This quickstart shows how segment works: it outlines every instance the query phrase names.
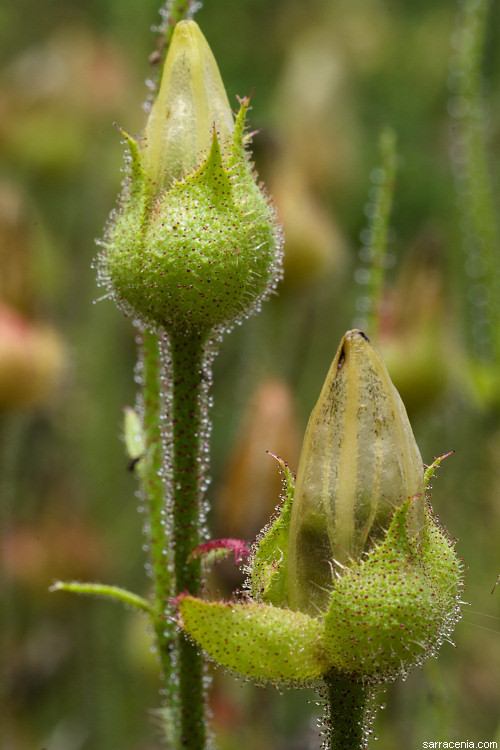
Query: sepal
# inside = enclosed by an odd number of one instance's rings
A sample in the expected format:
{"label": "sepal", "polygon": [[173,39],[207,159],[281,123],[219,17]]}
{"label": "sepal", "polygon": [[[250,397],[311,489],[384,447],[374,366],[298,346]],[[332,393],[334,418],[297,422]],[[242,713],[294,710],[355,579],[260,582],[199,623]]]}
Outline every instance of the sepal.
{"label": "sepal", "polygon": [[325,630],[325,645],[336,668],[346,673],[377,682],[390,681],[419,665],[429,656],[435,655],[443,640],[447,638],[460,616],[457,595],[461,579],[460,563],[446,534],[441,530],[428,509],[426,522],[421,539],[415,538],[413,531],[415,500],[410,499],[395,511],[384,541],[376,546],[365,559],[359,559],[343,570],[334,583],[330,604],[324,618]]}
{"label": "sepal", "polygon": [[427,488],[437,468],[439,468],[443,460],[451,455],[452,455],[453,451],[451,451],[442,455],[434,460],[432,464],[428,465],[425,469],[424,474],[424,482]]}
{"label": "sepal", "polygon": [[275,456],[279,464],[284,478],[284,493],[282,506],[278,514],[264,530],[256,541],[253,554],[248,567],[248,586],[252,597],[255,601],[268,603],[278,607],[287,606],[287,562],[290,522],[295,483],[295,477],[284,460]]}
{"label": "sepal", "polygon": [[254,602],[240,603],[206,602],[187,595],[182,595],[176,600],[181,618],[181,626],[215,662],[234,672],[261,682],[270,681],[277,684],[288,683],[301,683],[319,678],[327,671],[328,663],[322,649],[323,623],[305,614]]}
{"label": "sepal", "polygon": [[248,100],[242,100],[234,135],[225,143],[212,123],[204,152],[191,170],[184,170],[178,178],[170,180],[166,188],[152,190],[151,165],[147,165],[148,150],[124,133],[129,152],[127,171],[120,207],[112,216],[107,228],[99,261],[100,282],[124,311],[148,327],[165,329],[169,333],[207,336],[215,329],[223,330],[255,311],[275,286],[281,275],[283,237],[272,206],[257,180],[244,149],[245,141],[244,129]]}
{"label": "sepal", "polygon": [[122,128],[118,127],[119,131],[123,135],[128,151],[126,156],[127,176],[124,187],[125,189],[122,199],[123,203],[127,205],[127,211],[139,210],[139,214],[138,218],[144,219],[146,204],[146,183],[139,146],[137,141],[133,138]]}

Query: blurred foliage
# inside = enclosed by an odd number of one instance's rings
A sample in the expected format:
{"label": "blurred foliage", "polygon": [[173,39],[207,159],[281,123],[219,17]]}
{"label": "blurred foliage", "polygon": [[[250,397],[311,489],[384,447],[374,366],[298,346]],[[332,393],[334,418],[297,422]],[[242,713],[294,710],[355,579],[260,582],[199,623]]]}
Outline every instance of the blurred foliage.
{"label": "blurred foliage", "polygon": [[[449,82],[458,7],[455,1],[313,0],[208,0],[196,16],[217,58],[231,101],[254,90],[251,119],[257,168],[276,197],[288,237],[287,273],[280,295],[228,338],[215,364],[211,498],[217,536],[227,536],[224,518],[241,527],[248,501],[249,536],[269,519],[270,492],[278,492],[270,452],[294,451],[295,432],[300,435],[344,330],[363,321],[366,311],[363,244],[379,166],[378,136],[385,125],[395,130],[399,157],[388,251],[389,259],[379,344],[408,409],[424,461],[453,449],[435,481],[434,507],[458,542],[468,570],[464,617],[456,632],[456,650],[445,644],[440,659],[389,689],[377,724],[381,750],[421,746],[422,740],[499,740],[500,589],[490,592],[500,570],[500,438],[498,403],[499,362],[489,363],[487,389],[470,377],[475,352],[469,302],[474,279],[467,266],[450,149],[459,126]],[[148,59],[156,44],[151,26],[159,22],[158,0],[54,0],[50,4],[19,0],[0,6],[0,298],[0,368],[18,388],[0,405],[1,664],[0,746],[9,750],[150,750],[158,746],[154,709],[159,705],[156,669],[144,620],[111,604],[47,592],[54,578],[96,580],[148,593],[135,485],[120,441],[123,406],[135,402],[133,327],[107,301],[92,304],[99,296],[91,266],[95,245],[120,190],[122,149],[115,121],[132,133],[141,132],[147,80],[156,75]],[[321,711],[298,693],[281,694],[244,684],[236,689],[231,679],[217,671],[211,701],[221,750],[318,748],[314,719]],[[500,181],[500,2],[492,1],[482,62],[485,83],[488,163],[494,188]],[[229,565],[214,584],[221,590],[236,583]],[[241,483],[259,488],[260,503]]]}

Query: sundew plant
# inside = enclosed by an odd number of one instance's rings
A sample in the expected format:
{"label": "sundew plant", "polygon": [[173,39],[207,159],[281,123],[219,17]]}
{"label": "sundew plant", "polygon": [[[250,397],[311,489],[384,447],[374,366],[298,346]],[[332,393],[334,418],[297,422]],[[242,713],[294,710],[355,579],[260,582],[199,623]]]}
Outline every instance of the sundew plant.
{"label": "sundew plant", "polygon": [[[170,0],[162,10],[155,73],[141,134],[130,133],[126,120],[115,127],[125,153],[121,191],[100,238],[94,268],[100,290],[99,306],[114,305],[129,322],[137,351],[135,407],[125,407],[122,433],[128,467],[137,486],[146,573],[141,591],[61,574],[50,589],[108,599],[124,605],[150,637],[160,682],[159,705],[151,708],[158,745],[177,750],[235,747],[221,729],[218,680],[234,680],[242,691],[255,684],[273,710],[276,692],[288,691],[317,709],[315,737],[301,733],[302,746],[341,750],[394,747],[388,723],[374,736],[379,706],[405,700],[406,681],[416,680],[413,695],[426,695],[427,684],[441,685],[437,663],[462,657],[453,645],[464,608],[465,560],[474,543],[457,546],[453,524],[447,522],[450,501],[441,500],[443,490],[469,493],[480,472],[466,472],[466,439],[458,425],[466,403],[480,421],[486,447],[471,446],[471,456],[484,455],[496,465],[500,376],[498,222],[489,158],[488,122],[482,85],[490,42],[487,33],[490,8],[486,0],[462,0],[450,29],[449,117],[449,182],[461,221],[453,223],[453,241],[462,254],[443,275],[425,235],[401,258],[392,214],[407,215],[399,203],[398,180],[413,157],[403,152],[397,124],[367,108],[376,153],[362,188],[371,183],[363,217],[342,209],[360,238],[357,257],[349,259],[346,240],[319,201],[331,153],[337,153],[339,206],[344,200],[341,160],[350,161],[341,133],[329,132],[320,83],[308,99],[306,72],[323,44],[328,53],[317,77],[334,89],[339,76],[328,35],[302,38],[276,100],[274,135],[259,134],[258,89],[227,94],[224,68],[205,28],[199,2]],[[226,350],[237,360],[236,334],[252,348],[264,372],[279,359],[281,385],[259,389],[239,437],[224,436],[219,415],[231,412],[237,397],[236,379],[216,367]],[[447,700],[441,691],[431,735],[406,736],[407,747],[426,741],[462,739],[443,708]],[[292,442],[300,419],[293,412],[304,382],[307,386],[305,430]],[[371,10],[357,40],[360,70],[369,44]],[[327,149],[298,127],[308,119],[318,121]],[[211,485],[213,446],[225,445],[233,456],[215,461],[216,492]],[[291,733],[271,738],[269,747],[286,747]],[[259,386],[259,366],[251,365],[245,377]],[[496,572],[484,586],[497,600]],[[437,444],[435,438],[457,434],[457,444]],[[492,518],[498,486],[487,488]],[[297,85],[304,89],[304,105],[294,108]],[[443,483],[431,501],[431,484],[438,474]],[[251,725],[249,708],[235,721]],[[100,710],[107,715],[105,690],[100,692]],[[307,356],[320,340],[321,357]],[[439,434],[439,419],[453,426]],[[457,309],[455,329],[447,305]],[[273,428],[263,435],[259,419]],[[344,29],[354,22],[348,11]]]}
{"label": "sundew plant", "polygon": [[152,594],[148,602],[120,590],[60,583],[58,588],[114,596],[147,612],[154,629],[163,678],[165,736],[169,746],[202,750],[208,742],[204,653],[233,672],[263,683],[318,686],[329,706],[324,721],[325,746],[334,750],[366,747],[376,704],[376,688],[422,664],[450,635],[459,616],[461,566],[451,543],[426,505],[426,484],[439,460],[426,473],[403,405],[378,354],[363,331],[352,330],[343,337],[305,435],[296,481],[282,459],[286,490],[280,513],[256,541],[249,559],[247,591],[229,603],[203,600],[202,560],[215,551],[233,551],[238,560],[247,554],[243,543],[232,539],[209,541],[205,523],[211,364],[225,333],[259,308],[281,276],[282,233],[269,197],[263,191],[249,159],[246,119],[249,99],[242,99],[234,120],[214,57],[196,22],[187,19],[176,22],[166,53],[159,89],[149,111],[143,135],[137,140],[124,133],[128,153],[127,172],[119,207],[110,218],[99,258],[99,281],[113,301],[136,323],[141,352],[139,379],[142,387],[138,409],[127,414],[126,437],[141,480]]}

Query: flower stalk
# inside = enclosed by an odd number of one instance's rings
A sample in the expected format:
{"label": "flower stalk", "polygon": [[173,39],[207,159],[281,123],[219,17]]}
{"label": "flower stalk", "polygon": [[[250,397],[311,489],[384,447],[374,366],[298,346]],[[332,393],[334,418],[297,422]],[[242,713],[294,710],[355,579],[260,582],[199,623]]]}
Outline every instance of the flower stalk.
{"label": "flower stalk", "polygon": [[144,426],[145,455],[138,461],[137,470],[141,479],[143,497],[147,507],[146,533],[149,553],[149,569],[152,580],[154,608],[153,623],[162,673],[164,708],[169,717],[169,741],[176,746],[184,745],[193,750],[203,750],[206,740],[205,691],[203,660],[198,650],[183,634],[179,634],[173,618],[175,597],[184,592],[198,595],[201,584],[201,560],[190,554],[204,538],[203,508],[207,465],[206,451],[209,372],[206,341],[198,337],[173,337],[161,340],[153,333],[145,331],[141,334],[142,364],[141,370],[142,398],[142,418]]}
{"label": "flower stalk", "polygon": [[[141,354],[140,380],[142,387],[140,399],[145,454],[138,459],[137,470],[141,483],[142,500],[146,508],[145,534],[147,541],[149,562],[148,567],[152,582],[154,607],[153,627],[161,668],[164,701],[169,707],[171,715],[175,716],[178,703],[176,654],[178,635],[170,618],[165,616],[165,609],[168,613],[172,598],[175,594],[175,578],[169,540],[172,530],[165,506],[166,499],[165,495],[166,487],[163,469],[165,458],[165,447],[162,437],[163,433],[162,418],[164,411],[161,383],[162,364],[159,337],[154,333],[143,329],[139,338],[139,347]],[[172,726],[178,726],[178,719],[173,719]]]}
{"label": "flower stalk", "polygon": [[327,712],[325,718],[325,740],[329,750],[359,750],[364,747],[371,723],[369,713],[374,696],[373,688],[356,681],[352,681],[340,672],[332,671],[325,679],[327,706]]}
{"label": "flower stalk", "polygon": [[[205,354],[203,339],[195,337],[171,337],[169,344],[169,358],[166,363],[166,370],[170,379],[172,442],[169,454],[172,492],[170,501],[172,505],[172,538],[174,546],[174,568],[177,594],[187,592],[195,595],[199,593],[202,580],[201,560],[191,554],[204,538],[203,508],[207,460],[204,443],[207,429],[207,389],[205,383],[209,376],[204,362]],[[203,658],[196,646],[182,634],[178,643],[179,677],[180,731],[183,745],[193,750],[203,750],[206,740],[205,695],[203,672]]]}

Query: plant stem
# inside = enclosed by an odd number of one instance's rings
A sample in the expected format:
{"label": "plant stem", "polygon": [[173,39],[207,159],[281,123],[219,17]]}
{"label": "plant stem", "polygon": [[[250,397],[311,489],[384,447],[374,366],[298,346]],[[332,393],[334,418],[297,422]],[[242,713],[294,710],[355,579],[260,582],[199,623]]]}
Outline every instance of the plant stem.
{"label": "plant stem", "polygon": [[142,406],[146,456],[138,463],[148,515],[147,534],[154,594],[154,626],[164,682],[165,709],[168,713],[171,744],[191,750],[204,750],[206,739],[204,673],[203,659],[191,642],[177,632],[173,619],[172,601],[178,593],[198,594],[201,584],[201,559],[190,558],[192,551],[204,538],[202,504],[206,474],[205,439],[207,435],[207,393],[211,375],[206,370],[205,338],[198,336],[172,336],[167,343],[146,330],[142,334]]}
{"label": "plant stem", "polygon": [[[465,0],[459,17],[458,43],[453,85],[458,98],[452,100],[453,113],[459,122],[454,149],[456,186],[461,202],[464,235],[463,244],[468,256],[467,263],[470,288],[469,297],[475,283],[484,286],[480,296],[480,306],[472,306],[474,346],[480,359],[497,363],[500,359],[500,341],[498,321],[500,317],[500,310],[498,304],[500,288],[500,270],[497,252],[499,237],[495,200],[490,174],[491,159],[487,150],[487,119],[484,100],[482,64],[488,27],[490,4],[487,0]],[[490,321],[492,325],[485,325],[484,321]]]}
{"label": "plant stem", "polygon": [[149,571],[152,579],[154,596],[154,606],[153,623],[164,684],[164,699],[170,710],[174,711],[178,702],[175,657],[177,634],[172,620],[167,618],[175,592],[175,582],[170,539],[171,531],[166,496],[164,469],[164,448],[162,442],[162,415],[164,408],[160,379],[162,371],[160,352],[160,343],[155,333],[145,330],[141,334],[142,363],[141,378],[143,388],[142,393],[142,411],[146,456],[139,462],[139,471],[142,482],[143,496],[147,514],[146,530],[149,552]]}
{"label": "plant stem", "polygon": [[[201,560],[190,557],[193,550],[204,538],[202,505],[206,475],[205,440],[207,436],[207,392],[210,378],[205,366],[205,345],[203,337],[194,335],[186,336],[179,335],[170,337],[169,361],[165,362],[170,379],[170,421],[172,429],[170,454],[169,458],[172,487],[172,501],[174,564],[177,593],[198,594],[201,584]],[[197,648],[182,634],[179,640],[179,689],[181,732],[181,745],[192,750],[202,750],[205,746],[206,734],[204,677],[203,660]]]}
{"label": "plant stem", "polygon": [[353,681],[338,672],[331,672],[326,680],[328,703],[328,714],[326,723],[327,735],[326,747],[330,750],[361,750],[366,747],[367,730],[371,722],[368,715],[369,702],[373,694],[373,689],[358,682]]}
{"label": "plant stem", "polygon": [[376,341],[379,339],[381,323],[381,306],[383,299],[384,286],[387,264],[388,237],[397,165],[396,142],[396,134],[392,129],[387,127],[382,130],[379,140],[379,147],[381,159],[380,172],[381,177],[378,181],[376,193],[377,196],[373,203],[373,213],[370,225],[371,277],[368,291],[368,295],[371,301],[371,308],[368,318],[368,329]]}

